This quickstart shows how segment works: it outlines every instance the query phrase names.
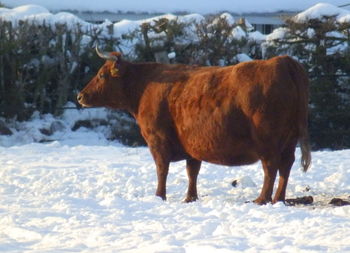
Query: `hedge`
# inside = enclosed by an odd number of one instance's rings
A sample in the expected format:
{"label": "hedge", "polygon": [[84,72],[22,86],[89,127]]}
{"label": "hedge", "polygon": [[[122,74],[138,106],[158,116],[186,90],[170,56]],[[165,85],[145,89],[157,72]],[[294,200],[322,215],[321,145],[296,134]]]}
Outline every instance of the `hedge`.
{"label": "hedge", "polygon": [[255,59],[267,58],[282,54],[288,54],[299,60],[307,69],[311,81],[310,118],[310,129],[311,141],[314,149],[328,148],[337,149],[350,147],[350,99],[349,95],[350,83],[350,50],[349,46],[350,24],[339,23],[332,17],[325,17],[321,20],[309,20],[303,23],[294,22],[293,19],[286,20],[286,25],[283,29],[284,36],[272,39],[268,37],[264,43],[252,37],[253,32],[251,27],[230,22],[225,15],[207,17],[200,22],[194,23],[165,18],[143,24],[130,34],[124,34],[120,37],[102,36],[99,30],[84,31],[78,24],[74,27],[60,24],[53,25],[40,25],[25,21],[15,26],[9,22],[0,20],[0,117],[27,120],[34,111],[59,115],[67,101],[75,102],[76,94],[96,72],[103,62],[96,55],[93,48],[97,41],[105,50],[121,50],[123,43],[131,43],[133,47],[132,52],[123,56],[131,61],[156,61],[158,52],[175,52],[175,58],[169,61],[180,63],[206,65],[225,65],[238,63],[237,55],[244,53]]}

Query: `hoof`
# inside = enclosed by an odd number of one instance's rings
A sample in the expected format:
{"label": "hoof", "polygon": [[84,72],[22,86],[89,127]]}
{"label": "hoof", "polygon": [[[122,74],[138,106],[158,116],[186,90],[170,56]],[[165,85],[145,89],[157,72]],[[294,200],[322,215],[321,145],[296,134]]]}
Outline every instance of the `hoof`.
{"label": "hoof", "polygon": [[166,196],[162,195],[160,195],[156,194],[157,197],[159,197],[164,201],[166,201]]}
{"label": "hoof", "polygon": [[261,199],[263,198],[258,198],[253,201],[253,202],[258,205],[264,205],[268,203],[271,203],[271,200]]}
{"label": "hoof", "polygon": [[187,196],[185,200],[182,202],[187,203],[194,202],[199,199],[198,198],[197,196],[189,196],[191,197]]}
{"label": "hoof", "polygon": [[254,203],[258,205],[264,205],[268,203],[269,202],[267,202],[263,200],[255,199],[257,200],[253,200],[253,204]]}

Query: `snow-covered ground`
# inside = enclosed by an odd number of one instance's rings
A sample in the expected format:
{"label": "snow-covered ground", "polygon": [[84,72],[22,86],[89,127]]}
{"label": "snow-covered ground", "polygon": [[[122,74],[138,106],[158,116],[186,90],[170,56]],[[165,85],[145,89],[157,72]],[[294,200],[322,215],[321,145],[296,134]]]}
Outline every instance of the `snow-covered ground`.
{"label": "snow-covered ground", "polygon": [[[56,141],[44,144],[30,142],[40,136],[39,128],[48,126],[55,121],[51,116],[37,117],[26,123],[17,131],[13,128],[14,135],[0,138],[0,151],[0,252],[7,252],[163,252],[350,252],[350,206],[334,207],[327,203],[335,196],[348,200],[350,193],[350,150],[313,152],[313,165],[306,174],[301,171],[299,164],[300,154],[297,150],[297,160],[293,167],[288,188],[288,198],[312,195],[315,201],[313,206],[286,206],[282,204],[259,206],[247,202],[258,196],[262,182],[262,169],[260,163],[247,166],[227,167],[204,163],[200,173],[198,187],[201,200],[188,204],[182,203],[187,187],[187,178],[183,161],[171,164],[167,187],[168,199],[165,203],[154,196],[156,185],[156,174],[153,161],[147,148],[130,148],[105,140],[103,130],[94,132],[83,128],[75,132],[69,130],[75,119],[105,117],[105,111],[86,112],[69,111],[59,120],[64,127],[52,136]],[[235,188],[231,184],[235,179],[238,183]]]}

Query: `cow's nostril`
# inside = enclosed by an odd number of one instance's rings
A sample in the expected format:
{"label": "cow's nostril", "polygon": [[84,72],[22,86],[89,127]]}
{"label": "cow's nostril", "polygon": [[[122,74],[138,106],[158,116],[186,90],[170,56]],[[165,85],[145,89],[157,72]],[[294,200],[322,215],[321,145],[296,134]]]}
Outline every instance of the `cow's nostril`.
{"label": "cow's nostril", "polygon": [[81,101],[83,96],[81,96],[83,95],[79,93],[77,96],[77,100],[78,102]]}

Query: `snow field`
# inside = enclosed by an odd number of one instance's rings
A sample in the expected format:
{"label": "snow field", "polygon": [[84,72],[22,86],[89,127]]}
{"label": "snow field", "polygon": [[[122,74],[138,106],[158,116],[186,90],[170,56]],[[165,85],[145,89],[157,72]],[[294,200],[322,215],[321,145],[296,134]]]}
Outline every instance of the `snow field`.
{"label": "snow field", "polygon": [[[327,204],[333,196],[346,197],[350,194],[350,150],[331,152],[313,152],[314,163],[308,173],[304,174],[299,167],[299,152],[291,174],[288,190],[288,197],[312,195],[317,203],[312,206],[287,207],[282,204],[260,206],[245,202],[257,198],[262,182],[262,169],[259,163],[248,166],[232,167],[217,166],[205,163],[200,173],[198,185],[200,200],[189,204],[182,203],[187,189],[187,179],[184,161],[171,164],[167,187],[168,199],[165,203],[154,196],[156,185],[156,174],[153,161],[147,148],[129,148],[118,145],[71,145],[63,141],[46,144],[28,144],[20,146],[0,147],[0,252],[193,252],[350,252],[350,206],[332,207]],[[235,178],[238,182],[237,187],[232,187],[231,183]]]}

